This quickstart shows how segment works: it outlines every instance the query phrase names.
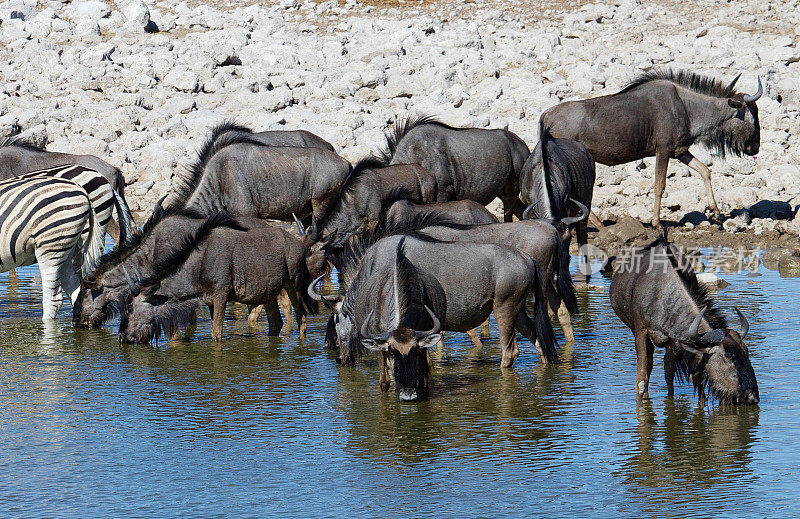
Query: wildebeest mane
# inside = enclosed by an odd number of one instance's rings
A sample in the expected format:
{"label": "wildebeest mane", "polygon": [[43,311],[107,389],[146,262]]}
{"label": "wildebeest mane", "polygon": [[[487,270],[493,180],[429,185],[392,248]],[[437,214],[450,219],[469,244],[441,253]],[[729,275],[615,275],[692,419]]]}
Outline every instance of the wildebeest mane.
{"label": "wildebeest mane", "polygon": [[32,151],[46,151],[44,147],[34,143],[31,139],[27,139],[18,134],[6,138],[0,141],[0,148],[5,147],[14,147],[26,149]]}
{"label": "wildebeest mane", "polygon": [[667,69],[654,69],[643,73],[626,86],[615,95],[626,93],[642,85],[653,81],[662,80],[666,80],[689,89],[695,92],[719,98],[729,98],[736,95],[736,91],[723,81],[686,70],[674,70],[669,68]]}
{"label": "wildebeest mane", "polygon": [[457,130],[461,129],[446,124],[440,121],[436,116],[417,113],[408,116],[402,119],[396,119],[391,128],[386,133],[386,141],[385,146],[381,153],[382,158],[388,158],[386,165],[395,154],[398,145],[404,136],[408,134],[413,129],[418,126],[429,124],[452,130]]}
{"label": "wildebeest mane", "polygon": [[182,237],[179,243],[171,250],[157,259],[152,266],[152,275],[138,283],[142,286],[150,285],[171,275],[178,271],[198,247],[210,234],[215,228],[224,227],[239,231],[248,231],[231,214],[225,211],[220,211],[206,218],[195,232]]}
{"label": "wildebeest mane", "polygon": [[369,248],[383,238],[398,235],[405,235],[422,241],[436,243],[445,243],[420,232],[426,227],[438,225],[456,225],[445,213],[436,211],[425,214],[408,215],[388,223],[383,217],[377,225],[368,231],[350,239],[346,245],[341,257],[341,265],[340,280],[344,287],[348,288],[356,275],[366,252]]}
{"label": "wildebeest mane", "polygon": [[211,134],[200,149],[196,160],[188,169],[185,178],[180,179],[181,185],[177,186],[175,197],[176,205],[183,207],[200,184],[205,172],[205,168],[213,156],[222,149],[231,145],[243,143],[261,146],[266,146],[253,136],[251,130],[245,127],[237,125],[231,122],[224,122],[211,129]]}
{"label": "wildebeest mane", "polygon": [[358,185],[366,176],[370,170],[384,167],[387,165],[382,159],[373,155],[369,155],[351,166],[350,172],[340,188],[337,199],[341,199],[346,194],[353,194]]}
{"label": "wildebeest mane", "polygon": [[95,269],[92,274],[94,278],[98,278],[110,270],[124,261],[138,250],[144,242],[150,235],[158,223],[168,217],[175,216],[184,216],[197,219],[204,218],[205,216],[192,209],[185,209],[176,206],[165,209],[158,203],[153,212],[145,223],[140,231],[133,233],[127,243],[122,243],[118,244],[108,253],[102,256],[98,261]]}
{"label": "wildebeest mane", "polygon": [[[155,343],[163,336],[170,337],[179,330],[193,323],[200,303],[200,299],[180,300],[169,299],[159,304],[153,304],[155,316],[144,325],[138,327],[136,335],[133,339],[135,343]],[[122,313],[120,324],[120,331],[127,329],[131,312],[127,311]]]}

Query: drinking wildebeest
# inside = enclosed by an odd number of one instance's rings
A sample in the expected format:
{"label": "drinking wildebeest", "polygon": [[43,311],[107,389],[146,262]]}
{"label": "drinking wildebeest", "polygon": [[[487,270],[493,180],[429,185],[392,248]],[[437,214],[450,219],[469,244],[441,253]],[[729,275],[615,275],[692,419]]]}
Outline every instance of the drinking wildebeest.
{"label": "drinking wildebeest", "polygon": [[[176,326],[163,324],[172,319],[170,312],[160,312],[156,306],[200,298],[210,307],[212,322],[212,338],[220,342],[227,303],[232,301],[250,305],[264,305],[269,316],[269,335],[278,335],[283,324],[277,306],[277,297],[283,289],[288,294],[294,308],[301,338],[305,337],[307,312],[317,313],[317,303],[306,294],[311,278],[305,262],[307,250],[302,241],[283,230],[254,218],[239,218],[240,229],[219,227],[212,230],[209,236],[199,244],[188,243],[179,245],[164,259],[158,261],[151,276],[137,283],[143,291],[134,294],[129,310],[120,323],[120,336],[130,342],[150,342],[160,329],[172,329]],[[185,315],[182,308],[176,318],[181,321]]]}
{"label": "drinking wildebeest", "polygon": [[664,347],[665,375],[669,396],[674,394],[673,382],[677,372],[679,380],[691,379],[699,396],[701,404],[705,403],[705,389],[723,404],[754,404],[760,402],[756,379],[744,340],[749,327],[746,318],[736,309],[742,327],[737,331],[729,328],[724,317],[698,280],[686,258],[664,237],[646,247],[632,250],[630,256],[623,260],[618,259],[610,288],[611,304],[616,314],[634,332],[637,360],[636,397],[646,396],[653,363],[654,346]]}
{"label": "drinking wildebeest", "polygon": [[351,166],[347,161],[325,148],[312,147],[266,146],[256,135],[245,132],[230,131],[223,125],[215,128],[201,150],[198,158],[191,168],[189,177],[176,191],[167,207],[181,207],[194,210],[206,215],[223,210],[235,215],[291,221],[294,213],[301,218],[311,214],[313,222],[311,238],[316,239],[317,221],[323,222],[350,172]]}
{"label": "drinking wildebeest", "polygon": [[574,343],[574,334],[571,323],[570,315],[578,312],[573,282],[569,272],[569,249],[565,248],[559,229],[544,220],[524,220],[516,222],[498,223],[486,225],[456,225],[448,224],[423,227],[418,232],[437,240],[467,244],[472,243],[503,245],[514,248],[534,260],[543,273],[542,282],[550,311],[557,315],[567,342]]}
{"label": "drinking wildebeest", "polygon": [[[43,320],[54,319],[62,303],[62,288],[67,292],[72,302],[76,300],[80,279],[79,269],[90,270],[102,252],[104,232],[97,221],[90,197],[82,187],[70,180],[57,177],[37,176],[32,178],[14,178],[0,182],[0,262],[0,272],[37,263],[41,274],[43,295]],[[86,228],[89,234],[83,238]]]}
{"label": "drinking wildebeest", "polygon": [[417,164],[399,164],[386,166],[379,158],[371,157],[359,162],[353,166],[352,173],[343,186],[337,199],[329,212],[329,216],[321,230],[319,242],[328,251],[332,253],[340,252],[350,237],[368,230],[378,223],[388,206],[398,199],[406,199],[421,203],[437,202],[442,196],[439,191],[436,176]]}
{"label": "drinking wildebeest", "polygon": [[[0,142],[0,181],[27,173],[65,165],[78,165],[98,172],[107,179],[116,193],[124,202],[124,193],[125,181],[121,171],[95,156],[87,155],[75,155],[57,152],[49,152],[33,143],[18,136],[12,136]],[[119,230],[115,221],[110,223],[109,232],[115,241],[119,241]]]}
{"label": "drinking wildebeest", "polygon": [[[400,400],[407,401],[425,397],[428,389],[427,350],[438,342],[440,330],[465,332],[481,324],[493,310],[498,325],[502,354],[501,367],[510,367],[519,354],[514,332],[518,331],[535,344],[544,363],[557,363],[556,341],[550,325],[542,292],[542,273],[534,261],[510,247],[485,244],[443,243],[420,234],[391,236],[380,240],[365,251],[349,247],[347,254],[353,254],[346,263],[356,272],[346,270],[343,275],[353,277],[346,282],[347,291],[344,297],[324,296],[327,301],[336,303],[336,330],[342,364],[353,364],[359,356],[362,345],[379,353],[381,390],[389,390],[389,372],[392,368]],[[535,325],[524,310],[527,297],[532,292],[535,298]],[[312,284],[308,292],[316,295]]]}
{"label": "drinking wildebeest", "polygon": [[391,155],[391,164],[419,164],[437,177],[440,198],[436,201],[459,200],[468,199],[486,205],[496,197],[500,198],[504,205],[505,221],[512,221],[512,214],[521,215],[518,199],[519,189],[518,177],[524,163],[530,152],[526,144],[515,134],[507,130],[493,129],[455,128],[440,122],[429,116],[411,116],[402,123],[396,122],[393,133],[387,137],[387,157]]}
{"label": "drinking wildebeest", "polygon": [[77,327],[100,327],[116,313],[123,309],[131,291],[131,280],[153,275],[153,268],[159,258],[164,258],[174,247],[173,242],[193,235],[195,241],[201,241],[215,226],[239,226],[234,220],[224,213],[216,213],[208,217],[203,216],[195,212],[177,209],[164,210],[158,203],[156,209],[144,225],[141,231],[136,233],[128,243],[119,245],[100,259],[95,270],[82,281],[78,296],[73,302],[73,325]]}
{"label": "drinking wildebeest", "polygon": [[541,124],[556,138],[570,139],[582,143],[597,162],[607,165],[617,165],[652,156],[656,157],[655,173],[653,227],[660,227],[660,205],[665,186],[669,159],[676,158],[699,173],[703,179],[710,207],[718,219],[721,215],[712,190],[710,169],[689,152],[690,145],[697,143],[724,157],[726,153],[756,155],[760,145],[760,128],[756,101],[762,96],[763,88],[759,77],[757,92],[753,95],[737,93],[734,88],[739,76],[726,86],[721,82],[689,71],[648,71],[618,93],[584,100],[564,102],[545,111],[541,117]]}

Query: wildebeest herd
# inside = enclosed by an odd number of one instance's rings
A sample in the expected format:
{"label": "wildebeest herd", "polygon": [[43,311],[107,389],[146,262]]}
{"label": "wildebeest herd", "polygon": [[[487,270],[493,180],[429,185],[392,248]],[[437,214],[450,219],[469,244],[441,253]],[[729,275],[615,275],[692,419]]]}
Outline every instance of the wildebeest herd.
{"label": "wildebeest herd", "polygon": [[[44,319],[55,318],[65,289],[73,304],[73,325],[98,327],[118,315],[120,341],[148,343],[195,324],[200,303],[210,307],[213,339],[221,341],[226,305],[232,301],[248,305],[252,322],[266,312],[270,335],[277,335],[293,310],[301,338],[306,334],[306,315],[318,312],[320,302],[331,310],[325,334],[325,346],[337,350],[339,364],[352,367],[370,349],[379,358],[381,390],[387,391],[393,379],[399,400],[414,401],[428,396],[430,369],[428,349],[442,343],[442,331],[466,332],[477,346],[488,333],[488,316],[495,314],[504,369],[518,358],[517,332],[533,343],[543,363],[558,363],[558,348],[550,317],[556,314],[567,342],[574,341],[570,318],[578,309],[569,265],[572,228],[581,246],[586,244],[591,208],[596,162],[612,165],[656,156],[654,226],[660,228],[660,204],[669,158],[677,158],[703,176],[711,210],[719,217],[708,169],[688,151],[695,142],[721,153],[756,155],[761,140],[756,102],[764,91],[759,79],[756,95],[736,93],[735,86],[689,72],[656,71],[647,73],[616,94],[560,104],[542,113],[535,150],[511,131],[452,127],[422,115],[396,121],[381,152],[354,165],[337,155],[332,145],[307,131],[255,132],[228,122],[214,128],[182,185],[159,202],[141,229],[134,229],[120,171],[97,158],[48,152],[11,137],[0,148],[0,267],[4,271],[37,262],[42,276]],[[674,376],[691,381],[703,402],[707,393],[724,404],[757,403],[760,396],[744,340],[749,324],[737,308],[741,327],[734,331],[700,285],[688,261],[664,236],[616,265],[609,295],[615,312],[634,333],[638,366],[635,389],[640,397],[647,393],[655,346],[665,348],[665,378],[671,395]],[[320,293],[318,286],[333,265],[339,271],[339,294]],[[117,221],[108,228],[118,245],[102,256],[104,235],[114,213]],[[483,206],[497,197],[503,202],[504,223]],[[299,236],[267,223],[266,219],[295,221]]]}

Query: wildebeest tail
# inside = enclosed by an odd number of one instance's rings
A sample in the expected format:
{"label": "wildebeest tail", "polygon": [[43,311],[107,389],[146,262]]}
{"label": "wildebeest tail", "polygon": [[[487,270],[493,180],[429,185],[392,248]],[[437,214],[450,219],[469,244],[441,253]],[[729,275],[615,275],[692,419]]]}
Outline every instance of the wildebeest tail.
{"label": "wildebeest tail", "polygon": [[134,227],[134,222],[130,210],[124,197],[120,192],[113,190],[113,202],[117,215],[117,219],[119,227],[119,239],[120,243],[125,244],[129,243],[133,237]]}
{"label": "wildebeest tail", "polygon": [[545,210],[541,213],[547,218],[556,218],[564,215],[563,209],[557,196],[555,196],[553,180],[552,176],[551,159],[548,148],[549,144],[552,140],[549,127],[545,126],[543,119],[541,117],[539,122],[540,142],[540,147],[542,166],[542,177],[540,198],[542,203],[546,204]]}
{"label": "wildebeest tail", "polygon": [[539,265],[534,262],[534,274],[531,289],[535,299],[534,304],[534,311],[535,333],[547,363],[553,364],[558,362],[557,340],[553,331],[551,320],[547,311],[548,305],[543,293],[542,286],[544,280],[543,273]]}
{"label": "wildebeest tail", "polygon": [[565,306],[569,313],[576,316],[579,312],[577,304],[575,289],[572,277],[570,273],[570,255],[565,243],[560,238],[557,242],[557,256],[558,268],[555,274],[555,287]]}

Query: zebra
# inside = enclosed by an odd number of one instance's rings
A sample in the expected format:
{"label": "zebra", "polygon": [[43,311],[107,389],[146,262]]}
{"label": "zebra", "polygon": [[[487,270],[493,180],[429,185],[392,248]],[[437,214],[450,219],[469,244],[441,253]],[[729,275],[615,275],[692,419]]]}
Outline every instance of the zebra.
{"label": "zebra", "polygon": [[[104,237],[88,193],[79,185],[69,179],[39,175],[29,178],[13,178],[0,182],[0,273],[14,268],[38,263],[42,280],[43,296],[43,321],[54,319],[62,301],[62,286],[73,302],[78,294],[81,281],[79,267],[86,274],[91,271],[102,252]],[[81,239],[87,227],[89,231],[87,239]]]}
{"label": "zebra", "polygon": [[[119,231],[117,242],[125,244],[132,238],[133,230],[133,219],[128,206],[122,195],[116,190],[105,176],[99,172],[81,165],[67,164],[34,171],[13,177],[23,179],[44,176],[63,178],[71,181],[82,187],[90,197],[96,218],[104,236],[112,219],[112,205],[116,211]],[[90,229],[86,228],[82,237],[85,242]]]}

